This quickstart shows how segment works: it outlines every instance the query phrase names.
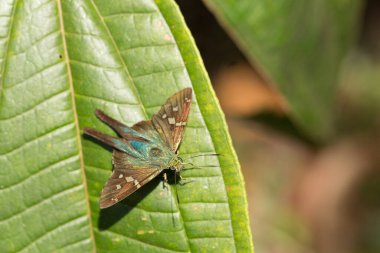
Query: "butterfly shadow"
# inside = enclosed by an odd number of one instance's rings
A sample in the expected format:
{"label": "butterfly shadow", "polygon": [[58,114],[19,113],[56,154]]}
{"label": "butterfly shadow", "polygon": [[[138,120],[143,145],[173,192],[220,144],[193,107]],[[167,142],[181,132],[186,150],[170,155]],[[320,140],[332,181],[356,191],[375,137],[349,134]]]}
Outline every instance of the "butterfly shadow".
{"label": "butterfly shadow", "polygon": [[141,201],[149,194],[153,191],[162,180],[159,178],[155,178],[140,189],[132,194],[122,201],[108,208],[102,209],[100,210],[100,214],[98,220],[98,227],[100,231],[105,230],[111,227],[115,224],[130,212]]}
{"label": "butterfly shadow", "polygon": [[83,133],[82,135],[83,139],[88,140],[100,146],[104,149],[110,152],[111,153],[113,152],[113,148],[98,140],[94,138]]}

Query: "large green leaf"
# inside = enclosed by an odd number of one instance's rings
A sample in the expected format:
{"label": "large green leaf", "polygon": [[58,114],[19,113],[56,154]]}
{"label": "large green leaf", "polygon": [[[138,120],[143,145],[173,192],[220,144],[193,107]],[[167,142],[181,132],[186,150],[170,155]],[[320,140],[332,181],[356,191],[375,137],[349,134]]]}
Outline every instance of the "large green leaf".
{"label": "large green leaf", "polygon": [[296,123],[307,133],[312,137],[320,140],[325,139],[332,134],[334,122],[333,114],[336,88],[340,65],[357,32],[358,19],[360,12],[361,0],[330,0],[308,1],[286,0],[275,1],[261,0],[203,0],[213,12],[252,62],[260,67],[272,83],[276,85],[288,102],[291,115]]}
{"label": "large green leaf", "polygon": [[[110,1],[96,0],[9,0],[0,2],[0,71],[1,75],[0,126],[0,232],[0,252],[253,252],[243,180],[222,113],[217,102],[198,52],[179,12],[172,0],[114,0]],[[164,190],[158,178],[142,188],[123,203],[105,210],[99,211],[99,194],[103,185],[111,173],[111,150],[82,136],[81,128],[89,126],[114,135],[113,131],[96,119],[94,109],[99,108],[128,125],[149,118],[170,95],[182,88],[193,86],[195,98],[181,151],[183,158],[192,154],[216,152],[223,155],[219,157],[200,157],[191,159],[197,165],[219,165],[184,172],[182,177],[194,180],[184,186],[172,185],[169,190]]]}

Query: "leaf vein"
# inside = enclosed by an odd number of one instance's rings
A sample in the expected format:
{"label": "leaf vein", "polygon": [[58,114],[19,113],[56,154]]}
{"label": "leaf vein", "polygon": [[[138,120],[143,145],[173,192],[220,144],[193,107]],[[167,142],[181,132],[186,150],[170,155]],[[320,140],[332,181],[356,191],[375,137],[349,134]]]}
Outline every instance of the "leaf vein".
{"label": "leaf vein", "polygon": [[60,96],[64,96],[67,91],[68,90],[61,90],[63,91],[58,91],[58,92],[53,94],[48,97],[44,98],[41,102],[40,100],[39,102],[28,109],[24,111],[18,113],[9,117],[2,118],[1,117],[0,122],[9,121],[15,119],[15,118],[23,116],[28,113],[35,110],[36,108],[45,104],[46,103],[56,99],[60,97]]}
{"label": "leaf vein", "polygon": [[[100,12],[97,6],[93,0],[90,0],[90,1],[94,8],[96,13],[97,14],[105,29],[119,58],[129,79],[131,82],[133,88],[133,92],[135,96],[139,102],[139,104],[143,105],[143,104],[140,97],[138,92],[137,91],[136,85],[132,77],[124,60],[116,43],[108,26]],[[148,118],[148,114],[145,110],[144,106],[140,106],[145,116],[145,118]]]}
{"label": "leaf vein", "polygon": [[134,75],[133,78],[137,78],[136,79],[145,77],[147,76],[161,74],[166,73],[170,73],[170,74],[174,72],[174,71],[181,70],[185,70],[185,69],[184,65],[178,65],[180,66],[173,67],[169,69],[162,70],[154,72],[146,73],[138,75]]}
{"label": "leaf vein", "polygon": [[57,4],[59,17],[59,23],[62,36],[62,44],[64,52],[67,69],[67,73],[69,86],[69,89],[71,93],[71,100],[72,110],[74,118],[74,122],[76,131],[77,146],[80,159],[80,167],[82,175],[82,184],[84,187],[84,192],[86,201],[87,216],[89,224],[89,235],[92,241],[93,252],[96,252],[96,246],[95,239],[93,231],[92,219],[88,189],[86,178],[82,147],[80,132],[79,122],[76,108],[75,93],[71,68],[69,61],[69,55],[67,46],[66,41],[64,24],[64,20],[62,10],[62,5],[61,0],[57,0]]}
{"label": "leaf vein", "polygon": [[35,142],[36,142],[45,137],[54,133],[54,134],[58,134],[54,132],[56,132],[68,130],[73,124],[74,123],[70,122],[66,124],[53,129],[49,131],[42,134],[43,135],[38,136],[35,138],[22,143],[22,144],[14,148],[9,151],[0,154],[0,157],[9,155],[21,149],[26,146],[31,145]]}
{"label": "leaf vein", "polygon": [[175,48],[176,46],[175,44],[171,43],[167,43],[163,44],[149,45],[144,45],[132,47],[126,48],[120,51],[122,54],[132,50],[145,49],[160,48],[164,47],[168,47]]}
{"label": "leaf vein", "polygon": [[[55,249],[56,251],[67,252],[67,248],[70,248],[75,246],[79,244],[83,244],[88,241],[91,241],[91,238],[83,238],[85,239],[81,239],[77,241],[71,243],[63,246],[59,248]],[[65,251],[61,251],[64,249],[65,249]]]}
{"label": "leaf vein", "polygon": [[1,65],[2,65],[1,68],[2,66],[0,77],[0,93],[1,95],[4,84],[4,77],[5,71],[7,64],[9,49],[10,40],[13,29],[13,23],[15,18],[16,10],[18,4],[18,0],[15,0],[14,6],[12,10],[12,13],[10,17],[10,27],[7,36],[7,40],[5,50],[5,54],[3,59],[4,59]]}
{"label": "leaf vein", "polygon": [[124,16],[128,16],[143,15],[148,15],[157,14],[157,11],[153,11],[149,12],[130,12],[114,13],[109,15],[103,16],[104,19],[108,19],[120,17]]}
{"label": "leaf vein", "polygon": [[101,98],[93,96],[85,95],[77,93],[76,92],[75,96],[91,99],[95,100],[104,101],[102,102],[117,104],[122,105],[135,106],[139,106],[139,104],[135,104],[124,102],[119,102],[103,99],[105,98]]}
{"label": "leaf vein", "polygon": [[42,174],[46,173],[51,172],[51,170],[55,169],[60,167],[61,163],[66,163],[77,160],[78,159],[77,155],[73,155],[69,157],[52,164],[45,168],[40,168],[42,169],[37,170],[37,172],[28,175],[28,176],[17,182],[12,182],[12,184],[1,188],[2,191],[9,190],[10,190],[19,185],[41,175]]}
{"label": "leaf vein", "polygon": [[19,56],[19,55],[27,53],[27,51],[34,47],[36,45],[40,42],[49,37],[53,35],[55,35],[59,36],[59,30],[54,30],[56,31],[52,31],[44,35],[40,38],[36,39],[38,40],[33,41],[33,43],[29,45],[29,46],[25,48],[21,51],[15,52],[17,53],[12,54],[13,58],[15,56]]}
{"label": "leaf vein", "polygon": [[16,218],[22,215],[23,213],[30,212],[37,208],[43,204],[53,200],[60,197],[65,196],[65,195],[80,189],[83,188],[83,185],[81,184],[77,185],[75,185],[56,194],[51,195],[48,197],[44,198],[37,202],[31,205],[26,207],[20,211],[12,214],[12,215],[0,220],[0,224]]}
{"label": "leaf vein", "polygon": [[27,82],[28,81],[38,75],[41,74],[47,70],[50,70],[60,65],[60,62],[54,62],[54,63],[41,69],[36,72],[31,74],[30,76],[23,78],[23,80],[17,83],[7,86],[7,89],[11,89],[16,87]]}
{"label": "leaf vein", "polygon": [[26,245],[22,248],[18,250],[19,252],[26,251],[27,253],[27,249],[38,243],[38,242],[42,240],[46,237],[54,233],[58,230],[60,230],[65,227],[73,225],[77,225],[75,224],[78,223],[87,219],[87,216],[80,216],[73,218],[73,219],[60,224],[54,228],[48,231],[47,231]]}
{"label": "leaf vein", "polygon": [[120,67],[106,67],[94,64],[95,63],[85,62],[82,60],[80,60],[70,59],[70,63],[72,64],[87,65],[90,67],[103,69],[105,70],[109,70],[113,71],[122,68]]}
{"label": "leaf vein", "polygon": [[125,237],[126,239],[131,240],[138,243],[155,248],[162,250],[167,250],[169,252],[189,252],[187,251],[178,251],[161,247],[161,246],[156,245],[145,242],[143,242],[137,239],[130,237],[126,236],[126,235],[115,232],[114,231],[106,230],[105,232],[118,235],[119,236]]}

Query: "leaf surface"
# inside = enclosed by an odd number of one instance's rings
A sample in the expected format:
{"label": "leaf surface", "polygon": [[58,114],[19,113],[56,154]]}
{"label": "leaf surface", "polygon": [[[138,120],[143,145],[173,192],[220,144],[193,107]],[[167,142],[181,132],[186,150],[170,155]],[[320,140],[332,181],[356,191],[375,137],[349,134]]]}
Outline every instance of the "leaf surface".
{"label": "leaf surface", "polygon": [[[0,71],[1,75],[0,126],[0,202],[2,206],[0,213],[0,252],[130,252],[253,252],[243,180],[224,119],[197,50],[176,5],[171,1],[98,0],[32,1],[9,0],[0,4]],[[128,125],[151,117],[168,97],[180,89],[193,86],[195,96],[183,144],[179,152],[184,158],[201,153],[221,153],[221,157],[199,157],[188,160],[200,166],[218,165],[184,172],[183,177],[193,181],[182,186],[171,184],[169,191],[162,188],[161,178],[155,179],[119,205],[103,210],[99,210],[99,194],[112,169],[110,149],[82,135],[82,127],[92,127],[111,135],[116,134],[94,116],[96,107]]]}

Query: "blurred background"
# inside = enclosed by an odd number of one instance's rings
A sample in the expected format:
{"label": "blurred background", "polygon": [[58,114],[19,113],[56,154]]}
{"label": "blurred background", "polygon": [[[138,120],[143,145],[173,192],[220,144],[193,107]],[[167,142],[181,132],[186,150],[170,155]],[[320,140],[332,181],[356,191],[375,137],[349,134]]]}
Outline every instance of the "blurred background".
{"label": "blurred background", "polygon": [[282,252],[331,253],[371,253],[380,252],[380,171],[379,154],[380,132],[380,1],[332,0],[308,1],[284,0],[279,1],[251,0],[228,1],[224,0],[177,0],[177,1],[199,49],[225,114],[245,178],[255,248],[255,252],[266,253]]}

